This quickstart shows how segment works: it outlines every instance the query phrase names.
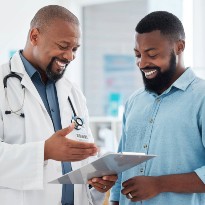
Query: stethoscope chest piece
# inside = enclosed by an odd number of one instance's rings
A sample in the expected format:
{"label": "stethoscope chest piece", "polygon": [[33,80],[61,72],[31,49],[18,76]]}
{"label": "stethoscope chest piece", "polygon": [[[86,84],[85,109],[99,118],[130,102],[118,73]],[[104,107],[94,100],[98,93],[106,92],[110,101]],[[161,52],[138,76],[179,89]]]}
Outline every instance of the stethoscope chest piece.
{"label": "stethoscope chest piece", "polygon": [[83,121],[80,117],[76,116],[73,116],[71,120],[71,123],[74,123],[75,127],[76,130],[80,130],[83,125]]}
{"label": "stethoscope chest piece", "polygon": [[68,95],[68,100],[71,107],[72,111],[74,115],[71,120],[72,121],[70,122],[75,124],[75,128],[76,130],[80,130],[84,123],[82,119],[83,118],[78,117],[76,114],[75,110],[71,101],[70,97]]}

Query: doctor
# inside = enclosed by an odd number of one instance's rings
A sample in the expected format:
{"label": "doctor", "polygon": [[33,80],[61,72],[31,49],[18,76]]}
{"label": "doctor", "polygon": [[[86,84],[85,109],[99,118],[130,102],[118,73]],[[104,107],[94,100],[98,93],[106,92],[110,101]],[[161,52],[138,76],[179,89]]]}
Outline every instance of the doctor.
{"label": "doctor", "polygon": [[24,49],[17,52],[8,63],[0,67],[0,168],[0,201],[1,205],[57,205],[61,204],[66,205],[80,205],[101,204],[103,194],[99,193],[108,191],[116,180],[117,176],[106,176],[101,179],[97,178],[91,182],[92,188],[87,185],[64,185],[62,190],[62,185],[47,184],[48,181],[69,171],[74,170],[88,163],[97,152],[97,148],[93,141],[92,135],[88,126],[88,113],[84,96],[80,90],[74,85],[63,75],[68,65],[75,57],[76,52],[79,46],[80,32],[78,19],[69,11],[63,7],[55,5],[50,5],[40,9],[31,21],[30,28],[26,44]]}

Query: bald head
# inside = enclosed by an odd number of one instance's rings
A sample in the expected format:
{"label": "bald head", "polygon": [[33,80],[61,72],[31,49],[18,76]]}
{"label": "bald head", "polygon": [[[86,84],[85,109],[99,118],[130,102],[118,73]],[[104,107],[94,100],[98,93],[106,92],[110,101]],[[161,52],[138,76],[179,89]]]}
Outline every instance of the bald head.
{"label": "bald head", "polygon": [[30,29],[35,28],[37,28],[41,30],[44,30],[49,27],[49,26],[54,20],[58,19],[69,22],[74,24],[79,25],[79,21],[77,17],[74,14],[64,7],[57,5],[47,5],[49,6],[42,7],[35,15],[30,24]]}

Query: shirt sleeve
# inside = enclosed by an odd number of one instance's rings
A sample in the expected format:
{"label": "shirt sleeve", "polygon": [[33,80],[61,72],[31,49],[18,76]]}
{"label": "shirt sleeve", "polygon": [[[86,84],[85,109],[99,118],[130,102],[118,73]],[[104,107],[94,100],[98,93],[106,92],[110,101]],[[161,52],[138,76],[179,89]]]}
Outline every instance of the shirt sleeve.
{"label": "shirt sleeve", "polygon": [[[203,145],[205,148],[205,98],[202,102],[198,115],[198,122],[201,135]],[[198,176],[203,182],[205,185],[205,165],[201,167],[193,171],[195,171],[195,172]]]}

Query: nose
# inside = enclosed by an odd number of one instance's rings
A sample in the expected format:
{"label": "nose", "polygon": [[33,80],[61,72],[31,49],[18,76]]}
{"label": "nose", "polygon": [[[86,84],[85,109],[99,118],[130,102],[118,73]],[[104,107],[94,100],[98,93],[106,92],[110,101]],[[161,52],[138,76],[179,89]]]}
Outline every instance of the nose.
{"label": "nose", "polygon": [[68,50],[63,53],[63,58],[67,59],[69,61],[73,61],[75,58],[75,54],[72,50]]}
{"label": "nose", "polygon": [[142,56],[136,60],[137,67],[138,66],[141,70],[141,68],[145,68],[145,67],[149,66],[149,62],[148,61],[146,58],[147,57]]}

